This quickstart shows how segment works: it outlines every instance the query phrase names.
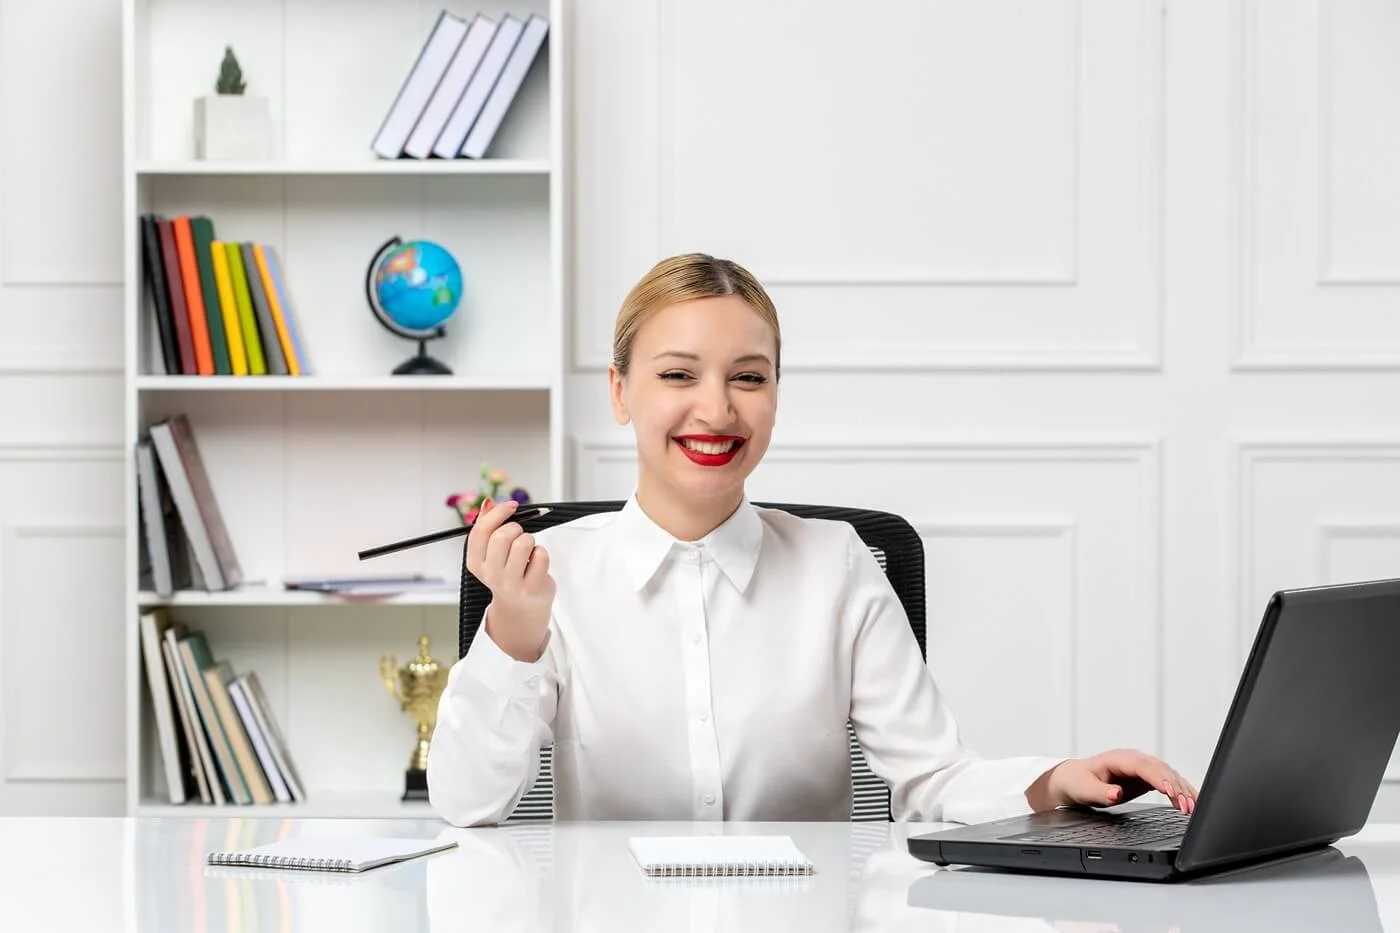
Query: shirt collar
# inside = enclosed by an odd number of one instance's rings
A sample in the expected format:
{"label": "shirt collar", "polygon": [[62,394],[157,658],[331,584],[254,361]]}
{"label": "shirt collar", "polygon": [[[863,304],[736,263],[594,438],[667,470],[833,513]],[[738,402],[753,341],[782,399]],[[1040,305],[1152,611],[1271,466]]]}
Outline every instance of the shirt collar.
{"label": "shirt collar", "polygon": [[715,561],[725,575],[741,593],[745,591],[753,575],[762,539],[762,521],[746,497],[732,515],[698,542],[691,544],[681,542],[653,522],[641,508],[634,493],[624,505],[615,526],[629,580],[634,590],[640,590],[649,582],[673,548],[702,546]]}

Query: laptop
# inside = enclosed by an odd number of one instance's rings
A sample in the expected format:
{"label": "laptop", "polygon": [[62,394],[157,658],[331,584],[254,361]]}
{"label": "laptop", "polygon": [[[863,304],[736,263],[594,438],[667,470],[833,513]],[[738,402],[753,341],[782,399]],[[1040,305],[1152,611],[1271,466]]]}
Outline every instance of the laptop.
{"label": "laptop", "polygon": [[985,918],[1010,918],[1062,929],[1163,931],[1176,930],[1182,933],[1239,933],[1243,931],[1298,933],[1333,930],[1348,933],[1381,933],[1385,929],[1366,858],[1346,854],[1331,846],[1260,865],[1226,870],[1187,884],[1126,883],[1105,885],[1094,880],[1030,875],[1009,878],[1005,872],[979,868],[958,868],[930,873],[909,886],[906,901],[910,908],[955,915],[957,924],[993,927]]}
{"label": "laptop", "polygon": [[1364,827],[1400,731],[1400,578],[1278,591],[1268,602],[1191,815],[1167,806],[1123,806],[1105,810],[1074,806],[908,837],[909,854],[941,866],[968,865],[1043,873],[1163,881],[1180,880],[1327,846]]}

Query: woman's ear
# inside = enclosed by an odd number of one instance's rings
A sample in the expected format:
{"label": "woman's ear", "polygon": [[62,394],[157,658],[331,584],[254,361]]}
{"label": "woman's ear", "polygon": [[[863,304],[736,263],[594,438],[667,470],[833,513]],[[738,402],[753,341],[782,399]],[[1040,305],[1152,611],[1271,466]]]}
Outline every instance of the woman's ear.
{"label": "woman's ear", "polygon": [[627,409],[623,391],[624,386],[623,379],[619,374],[615,366],[610,365],[608,370],[609,376],[610,400],[614,416],[618,424],[623,425],[627,424],[630,419]]}

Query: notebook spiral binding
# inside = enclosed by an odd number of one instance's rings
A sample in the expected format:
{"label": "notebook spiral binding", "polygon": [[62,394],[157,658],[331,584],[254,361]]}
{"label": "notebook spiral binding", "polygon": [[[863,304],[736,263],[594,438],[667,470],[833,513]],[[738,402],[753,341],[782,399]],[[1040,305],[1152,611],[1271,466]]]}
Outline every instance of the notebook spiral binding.
{"label": "notebook spiral binding", "polygon": [[661,877],[672,878],[786,876],[813,874],[813,866],[808,862],[786,861],[748,861],[725,863],[672,863],[648,866],[644,870],[649,877]]}
{"label": "notebook spiral binding", "polygon": [[354,868],[350,860],[325,858],[301,858],[230,852],[210,853],[207,860],[209,865],[257,868],[285,868],[324,871],[354,872]]}

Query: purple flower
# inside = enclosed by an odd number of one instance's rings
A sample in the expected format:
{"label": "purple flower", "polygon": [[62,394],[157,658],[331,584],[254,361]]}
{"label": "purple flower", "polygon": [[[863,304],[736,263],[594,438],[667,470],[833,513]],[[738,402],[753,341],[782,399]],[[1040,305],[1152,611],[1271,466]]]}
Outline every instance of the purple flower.
{"label": "purple flower", "polygon": [[523,505],[529,502],[530,498],[528,493],[523,487],[516,487],[510,494],[510,498],[519,504]]}

